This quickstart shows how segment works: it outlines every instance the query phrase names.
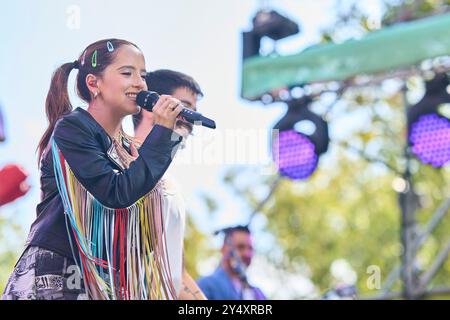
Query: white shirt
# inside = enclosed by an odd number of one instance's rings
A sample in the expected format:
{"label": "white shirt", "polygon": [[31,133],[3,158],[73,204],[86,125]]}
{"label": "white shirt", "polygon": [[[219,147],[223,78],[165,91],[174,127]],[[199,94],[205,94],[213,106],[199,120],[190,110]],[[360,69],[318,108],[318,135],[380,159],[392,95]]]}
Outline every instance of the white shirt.
{"label": "white shirt", "polygon": [[185,228],[186,212],[185,203],[180,193],[181,189],[174,179],[167,174],[162,179],[162,185],[164,204],[163,218],[164,224],[164,229],[166,233],[166,239],[169,263],[170,271],[177,295],[180,292],[182,284],[183,264],[183,244]]}

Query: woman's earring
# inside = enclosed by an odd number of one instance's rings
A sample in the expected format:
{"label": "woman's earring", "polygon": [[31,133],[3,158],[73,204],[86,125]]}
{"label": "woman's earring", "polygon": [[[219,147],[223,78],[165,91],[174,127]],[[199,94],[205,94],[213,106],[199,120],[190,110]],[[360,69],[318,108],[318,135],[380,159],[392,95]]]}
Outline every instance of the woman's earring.
{"label": "woman's earring", "polygon": [[98,92],[94,92],[94,99],[97,98],[98,94]]}

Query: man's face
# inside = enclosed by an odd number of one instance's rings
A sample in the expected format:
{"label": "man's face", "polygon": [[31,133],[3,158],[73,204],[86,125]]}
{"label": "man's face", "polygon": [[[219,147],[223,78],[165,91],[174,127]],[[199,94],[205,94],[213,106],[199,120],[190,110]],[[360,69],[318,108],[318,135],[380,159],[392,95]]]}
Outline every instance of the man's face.
{"label": "man's face", "polygon": [[[189,89],[185,87],[179,87],[172,92],[171,96],[180,100],[185,107],[196,112],[197,96],[194,92]],[[142,120],[143,120],[135,129],[136,136],[140,138],[143,142],[153,127],[154,122],[153,113],[145,110],[141,108]],[[175,124],[174,131],[181,135],[183,137],[183,141],[181,145],[182,147],[186,144],[186,139],[192,132],[193,128],[192,124],[178,119]]]}
{"label": "man's face", "polygon": [[[195,93],[189,89],[185,87],[180,87],[175,90],[172,94],[173,97],[181,101],[184,106],[189,109],[196,111],[197,97]],[[176,122],[174,131],[183,136],[184,141],[192,132],[193,128],[192,124],[179,119]]]}
{"label": "man's face", "polygon": [[[246,232],[242,231],[234,231],[230,237],[231,242],[236,252],[240,259],[246,267],[250,266],[253,255],[254,248],[253,247],[252,238],[250,234]],[[225,244],[223,253],[229,260],[230,256],[231,248],[229,244]]]}

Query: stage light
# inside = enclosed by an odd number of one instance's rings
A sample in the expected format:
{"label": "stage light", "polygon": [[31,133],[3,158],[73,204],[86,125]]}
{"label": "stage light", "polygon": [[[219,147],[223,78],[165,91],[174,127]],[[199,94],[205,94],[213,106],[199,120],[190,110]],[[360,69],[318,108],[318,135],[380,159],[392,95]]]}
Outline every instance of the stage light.
{"label": "stage light", "polygon": [[259,10],[253,19],[253,26],[252,30],[243,33],[243,59],[259,55],[260,45],[261,39],[265,36],[271,38],[274,42],[295,34],[299,32],[299,28],[298,24],[284,16],[273,10]]}
{"label": "stage light", "polygon": [[[260,55],[261,39],[266,36],[276,42],[299,32],[299,28],[298,24],[286,17],[273,10],[259,10],[252,20],[253,24],[252,29],[249,31],[242,32],[242,63],[244,64],[246,59]],[[259,100],[265,104],[269,104],[274,102],[279,98],[272,95],[271,99],[262,96],[251,98],[248,100],[253,101]],[[247,99],[243,94],[241,91],[241,96],[245,99]]]}
{"label": "stage light", "polygon": [[[329,142],[328,127],[326,122],[323,118],[309,110],[308,107],[312,100],[308,96],[288,102],[288,110],[284,117],[274,126],[274,135],[272,138],[272,153],[273,159],[281,175],[294,180],[303,179],[307,179],[316,170],[320,155],[327,151]],[[313,126],[313,130],[301,130],[299,124],[306,123]]]}
{"label": "stage light", "polygon": [[439,113],[439,107],[443,104],[450,103],[450,96],[447,91],[449,84],[449,80],[446,74],[437,74],[433,79],[425,83],[426,89],[424,97],[415,105],[410,108],[407,113],[408,123],[408,141],[411,147],[412,153],[425,164],[429,164],[437,168],[441,167],[450,162],[450,120],[444,115]]}
{"label": "stage light", "polygon": [[253,19],[253,31],[261,37],[266,36],[276,41],[277,41],[298,33],[299,32],[299,28],[298,24],[286,17],[273,10],[260,10]]}

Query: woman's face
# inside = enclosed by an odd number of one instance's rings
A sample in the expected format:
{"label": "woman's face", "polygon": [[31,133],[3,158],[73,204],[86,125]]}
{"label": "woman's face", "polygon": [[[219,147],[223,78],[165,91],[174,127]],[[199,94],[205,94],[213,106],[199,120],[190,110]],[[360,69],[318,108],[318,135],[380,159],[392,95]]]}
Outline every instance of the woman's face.
{"label": "woman's face", "polygon": [[140,50],[133,46],[129,45],[123,45],[117,49],[117,54],[114,62],[105,69],[103,75],[97,80],[98,88],[104,103],[111,108],[114,113],[120,116],[124,116],[136,113],[140,110],[136,103],[136,97],[137,93],[143,90],[147,90],[145,79],[146,72],[145,67],[145,60],[143,55]]}

